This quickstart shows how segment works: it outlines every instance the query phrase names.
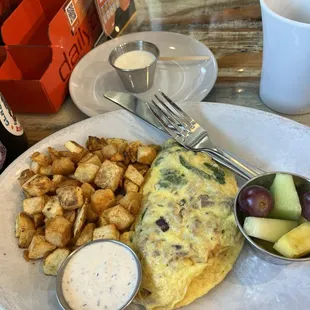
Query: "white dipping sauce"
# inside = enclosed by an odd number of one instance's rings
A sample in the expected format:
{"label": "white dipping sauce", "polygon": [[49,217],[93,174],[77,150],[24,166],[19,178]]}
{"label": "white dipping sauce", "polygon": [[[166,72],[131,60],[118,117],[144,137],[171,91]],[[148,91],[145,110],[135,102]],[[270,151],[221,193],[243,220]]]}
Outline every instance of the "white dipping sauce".
{"label": "white dipping sauce", "polygon": [[62,280],[62,290],[64,298],[72,309],[76,310],[80,309],[87,310],[99,309],[110,310],[116,310],[122,308],[130,299],[137,285],[138,279],[138,266],[132,253],[120,244],[109,242],[95,242],[85,247],[74,255],[70,260],[65,268]]}
{"label": "white dipping sauce", "polygon": [[129,69],[127,70],[141,69],[146,67],[153,63],[156,59],[154,55],[152,53],[145,51],[136,50],[134,51],[126,52],[117,58],[114,63],[115,66],[121,69]]}

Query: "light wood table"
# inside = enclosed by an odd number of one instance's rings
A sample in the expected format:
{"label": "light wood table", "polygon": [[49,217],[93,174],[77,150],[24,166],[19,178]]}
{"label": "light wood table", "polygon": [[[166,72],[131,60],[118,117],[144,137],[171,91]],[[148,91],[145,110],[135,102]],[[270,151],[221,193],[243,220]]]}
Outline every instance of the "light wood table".
{"label": "light wood table", "polygon": [[[262,35],[261,14],[258,0],[193,0],[189,1],[183,0],[167,0],[163,1],[153,0],[136,0],[137,13],[136,17],[122,34],[139,31],[168,31],[180,33],[195,38],[209,47],[215,55],[219,66],[219,72],[217,81],[213,89],[203,101],[235,104],[272,112],[261,101],[258,94],[262,59]],[[69,97],[57,114],[50,115],[18,114],[19,118],[23,124],[28,135],[30,144],[34,144],[54,132],[88,117],[77,109]],[[310,114],[299,116],[285,116],[306,125],[310,125]]]}

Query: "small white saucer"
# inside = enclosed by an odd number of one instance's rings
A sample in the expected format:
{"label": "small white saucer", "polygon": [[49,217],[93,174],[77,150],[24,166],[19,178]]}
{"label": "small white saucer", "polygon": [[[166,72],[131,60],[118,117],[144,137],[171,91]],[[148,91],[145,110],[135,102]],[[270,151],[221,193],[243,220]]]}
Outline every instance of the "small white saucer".
{"label": "small white saucer", "polygon": [[73,71],[70,79],[69,88],[71,97],[78,108],[88,116],[93,116],[119,109],[117,105],[104,98],[102,94],[109,90],[127,92],[113,67],[108,62],[108,57],[113,48],[122,43],[137,40],[143,40],[148,41],[154,44],[159,48],[161,56],[192,56],[209,55],[210,59],[206,61],[159,61],[157,65],[153,87],[148,91],[137,95],[140,99],[148,100],[150,96],[159,89],[163,91],[177,103],[188,101],[200,101],[204,99],[211,90],[216,80],[218,69],[216,60],[213,54],[205,45],[194,39],[188,36],[169,32],[141,32],[125,35],[120,37],[106,42],[100,45],[85,55],[77,65]]}

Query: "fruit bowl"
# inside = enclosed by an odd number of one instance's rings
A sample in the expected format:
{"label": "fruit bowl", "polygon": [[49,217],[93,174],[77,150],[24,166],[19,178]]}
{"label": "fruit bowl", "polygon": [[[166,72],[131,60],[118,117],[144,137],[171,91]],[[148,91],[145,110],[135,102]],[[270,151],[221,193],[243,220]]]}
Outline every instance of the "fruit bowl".
{"label": "fruit bowl", "polygon": [[[255,238],[249,236],[246,232],[244,228],[244,223],[246,216],[240,209],[239,204],[239,196],[243,189],[250,186],[255,185],[262,186],[269,189],[273,183],[278,172],[268,172],[260,175],[252,179],[247,182],[240,188],[238,193],[235,199],[234,206],[234,212],[237,225],[239,229],[248,242],[251,248],[255,251],[256,255],[268,262],[279,265],[284,265],[289,264],[293,262],[299,262],[310,261],[310,253],[306,257],[296,258],[292,258],[284,257],[273,248],[273,244],[270,242]],[[283,174],[290,174],[293,178],[296,189],[299,192],[306,192],[310,190],[310,179],[306,178],[302,176],[290,173],[284,172],[279,172]],[[273,227],[266,227],[272,231]]]}

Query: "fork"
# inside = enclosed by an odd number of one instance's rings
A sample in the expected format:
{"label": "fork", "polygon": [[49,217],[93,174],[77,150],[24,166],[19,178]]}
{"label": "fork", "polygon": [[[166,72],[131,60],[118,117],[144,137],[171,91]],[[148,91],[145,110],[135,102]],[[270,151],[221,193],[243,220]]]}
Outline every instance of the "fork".
{"label": "fork", "polygon": [[151,98],[151,103],[147,103],[148,107],[167,132],[171,136],[180,144],[186,148],[193,151],[205,152],[213,158],[217,162],[230,169],[244,179],[247,180],[265,172],[242,159],[224,150],[217,147],[210,139],[207,131],[188,115],[167,96],[166,94],[159,90],[161,97],[155,94],[153,98]]}

